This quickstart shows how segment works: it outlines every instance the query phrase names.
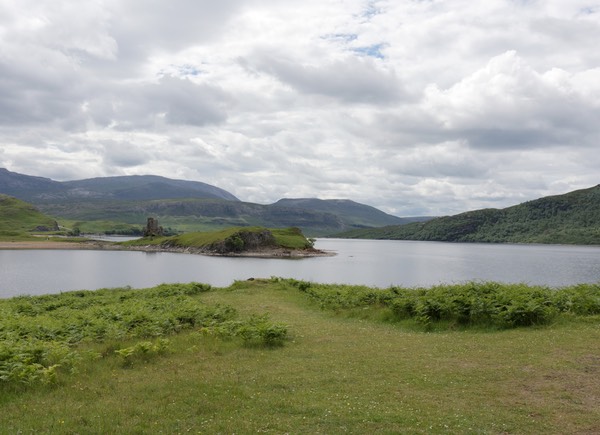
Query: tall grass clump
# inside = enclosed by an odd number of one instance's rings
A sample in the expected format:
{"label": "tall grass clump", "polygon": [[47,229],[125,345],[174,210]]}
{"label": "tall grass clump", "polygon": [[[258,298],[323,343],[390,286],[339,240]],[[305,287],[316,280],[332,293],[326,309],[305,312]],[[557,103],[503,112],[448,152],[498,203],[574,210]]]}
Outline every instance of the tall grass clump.
{"label": "tall grass clump", "polygon": [[552,303],[552,290],[541,287],[531,287],[519,284],[511,285],[495,283],[470,283],[462,285],[441,285],[426,289],[409,290],[401,289],[391,289],[397,296],[391,300],[390,306],[395,316],[400,319],[412,317],[420,323],[427,325],[442,321],[465,326],[473,326],[478,325],[508,328],[522,326],[529,326],[548,323],[557,315],[558,311]]}
{"label": "tall grass clump", "polygon": [[580,284],[578,285],[564,288],[556,292],[553,298],[553,302],[561,312],[579,315],[595,315],[600,314],[600,286],[597,284]]}
{"label": "tall grass clump", "polygon": [[429,327],[437,325],[468,327],[514,328],[549,324],[559,316],[565,314],[584,316],[600,314],[600,284],[583,284],[559,289],[521,284],[505,284],[493,282],[473,282],[451,285],[440,285],[429,288],[411,288],[391,287],[387,289],[375,289],[363,286],[337,285],[325,285],[295,280],[284,280],[290,285],[296,288],[318,302],[323,309],[351,312],[369,307],[388,311],[392,319],[399,321],[410,320],[422,326]]}

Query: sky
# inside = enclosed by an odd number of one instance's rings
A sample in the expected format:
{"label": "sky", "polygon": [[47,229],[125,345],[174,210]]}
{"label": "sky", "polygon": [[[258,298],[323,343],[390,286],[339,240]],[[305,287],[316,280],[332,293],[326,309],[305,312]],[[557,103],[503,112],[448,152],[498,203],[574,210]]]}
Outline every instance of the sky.
{"label": "sky", "polygon": [[541,197],[599,185],[600,179],[600,0],[216,0],[1,0],[0,5],[0,168],[61,181],[106,176],[150,174],[205,182],[227,190],[243,201],[268,204],[283,198],[344,198],[367,204],[398,216],[449,215],[480,208],[502,208]]}

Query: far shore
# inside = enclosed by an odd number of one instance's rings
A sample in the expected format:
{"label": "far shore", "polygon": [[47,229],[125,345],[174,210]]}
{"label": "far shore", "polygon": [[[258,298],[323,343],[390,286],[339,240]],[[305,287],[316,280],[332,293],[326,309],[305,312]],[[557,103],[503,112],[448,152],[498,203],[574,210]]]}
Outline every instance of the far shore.
{"label": "far shore", "polygon": [[0,250],[115,250],[151,252],[162,252],[183,253],[213,256],[242,257],[271,258],[304,258],[334,256],[335,253],[314,249],[300,250],[296,250],[281,248],[269,248],[257,251],[250,251],[237,253],[219,254],[192,247],[164,247],[156,245],[134,246],[124,246],[112,242],[93,240],[78,242],[71,242],[67,241],[63,242],[54,240],[40,241],[0,241]]}
{"label": "far shore", "polygon": [[85,242],[70,242],[48,241],[0,241],[0,249],[5,250],[40,249],[62,250],[63,249],[96,249],[96,247],[89,245]]}

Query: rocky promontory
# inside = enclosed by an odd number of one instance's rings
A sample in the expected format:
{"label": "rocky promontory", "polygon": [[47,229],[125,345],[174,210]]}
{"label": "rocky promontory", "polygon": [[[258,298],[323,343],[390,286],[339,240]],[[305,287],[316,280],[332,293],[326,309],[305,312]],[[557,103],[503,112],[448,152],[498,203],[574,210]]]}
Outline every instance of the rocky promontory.
{"label": "rocky promontory", "polygon": [[216,232],[200,233],[190,233],[168,237],[147,237],[133,241],[122,243],[124,249],[148,251],[177,252],[219,256],[243,256],[277,258],[297,258],[321,256],[329,256],[333,254],[313,248],[313,240],[306,238],[298,228],[276,229],[269,229],[261,227],[235,227]]}

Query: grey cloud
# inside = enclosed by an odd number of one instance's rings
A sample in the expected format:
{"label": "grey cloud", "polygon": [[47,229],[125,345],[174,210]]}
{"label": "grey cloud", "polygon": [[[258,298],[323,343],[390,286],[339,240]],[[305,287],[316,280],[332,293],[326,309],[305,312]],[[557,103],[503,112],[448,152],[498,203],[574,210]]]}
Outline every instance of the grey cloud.
{"label": "grey cloud", "polygon": [[134,144],[124,142],[110,141],[105,141],[102,145],[103,149],[103,160],[105,164],[113,167],[124,168],[138,166],[148,163],[151,159],[147,151]]}
{"label": "grey cloud", "polygon": [[213,86],[203,85],[196,85],[188,80],[184,80],[172,78],[163,78],[159,84],[148,94],[148,99],[152,100],[156,99],[157,106],[166,108],[166,120],[173,124],[182,124],[198,126],[223,122],[226,118],[224,107],[232,98],[222,90]]}
{"label": "grey cloud", "polygon": [[414,177],[432,177],[439,178],[448,177],[466,179],[480,179],[487,175],[489,171],[489,166],[485,165],[483,161],[477,159],[473,156],[457,150],[451,150],[451,152],[444,153],[434,148],[432,153],[418,153],[407,156],[401,154],[392,157],[384,164],[391,172]]}
{"label": "grey cloud", "polygon": [[[127,87],[140,88],[139,81],[129,81],[140,73],[140,69],[150,56],[161,50],[178,50],[219,37],[224,24],[246,2],[239,0],[225,0],[220,2],[179,0],[171,2],[137,0],[124,2],[115,0],[99,3],[76,3],[58,0],[50,6],[37,2],[26,2],[27,12],[16,7],[5,7],[4,20],[0,21],[0,40],[4,46],[0,58],[0,124],[62,123],[68,131],[82,127],[86,120],[80,109],[86,102],[93,106],[99,125],[108,125],[114,117],[109,115],[115,99],[107,101],[110,96],[128,95],[135,100],[132,105],[125,101],[121,109],[139,119],[124,122],[130,125],[151,125],[148,120],[140,123],[138,109],[147,111],[152,100],[165,101],[164,89],[170,86],[165,80],[158,86],[147,88],[149,102],[140,92],[133,96],[122,84],[124,79],[133,84]],[[221,111],[210,107],[214,99],[209,88],[171,85],[172,96],[168,105],[162,109],[166,114],[166,123],[199,125],[224,119]]]}
{"label": "grey cloud", "polygon": [[232,99],[226,92],[215,86],[194,83],[189,80],[170,77],[162,77],[158,83],[150,84],[135,84],[127,86],[119,86],[111,90],[113,94],[99,95],[89,103],[89,113],[93,120],[100,125],[106,126],[114,124],[116,128],[124,129],[160,127],[162,118],[166,124],[200,126],[223,122],[226,118],[226,108]]}
{"label": "grey cloud", "polygon": [[112,7],[114,15],[112,24],[112,28],[119,47],[119,59],[123,60],[143,58],[150,52],[160,49],[172,51],[184,49],[190,45],[204,43],[219,37],[224,26],[233,15],[245,2],[241,0],[221,0],[217,2],[210,0],[176,0],[172,1],[152,0],[132,0],[124,2],[115,0]]}
{"label": "grey cloud", "polygon": [[315,64],[298,61],[284,55],[269,53],[259,53],[254,59],[254,64],[256,69],[273,76],[302,93],[316,94],[332,97],[346,102],[381,103],[387,103],[395,101],[405,96],[398,79],[393,71],[387,71],[377,66],[375,62],[368,58],[349,56],[343,59]]}
{"label": "grey cloud", "polygon": [[0,59],[0,124],[10,125],[19,124],[44,123],[72,116],[77,113],[78,91],[81,81],[68,59],[59,54],[33,50],[24,56],[17,57],[11,56],[7,59]]}

